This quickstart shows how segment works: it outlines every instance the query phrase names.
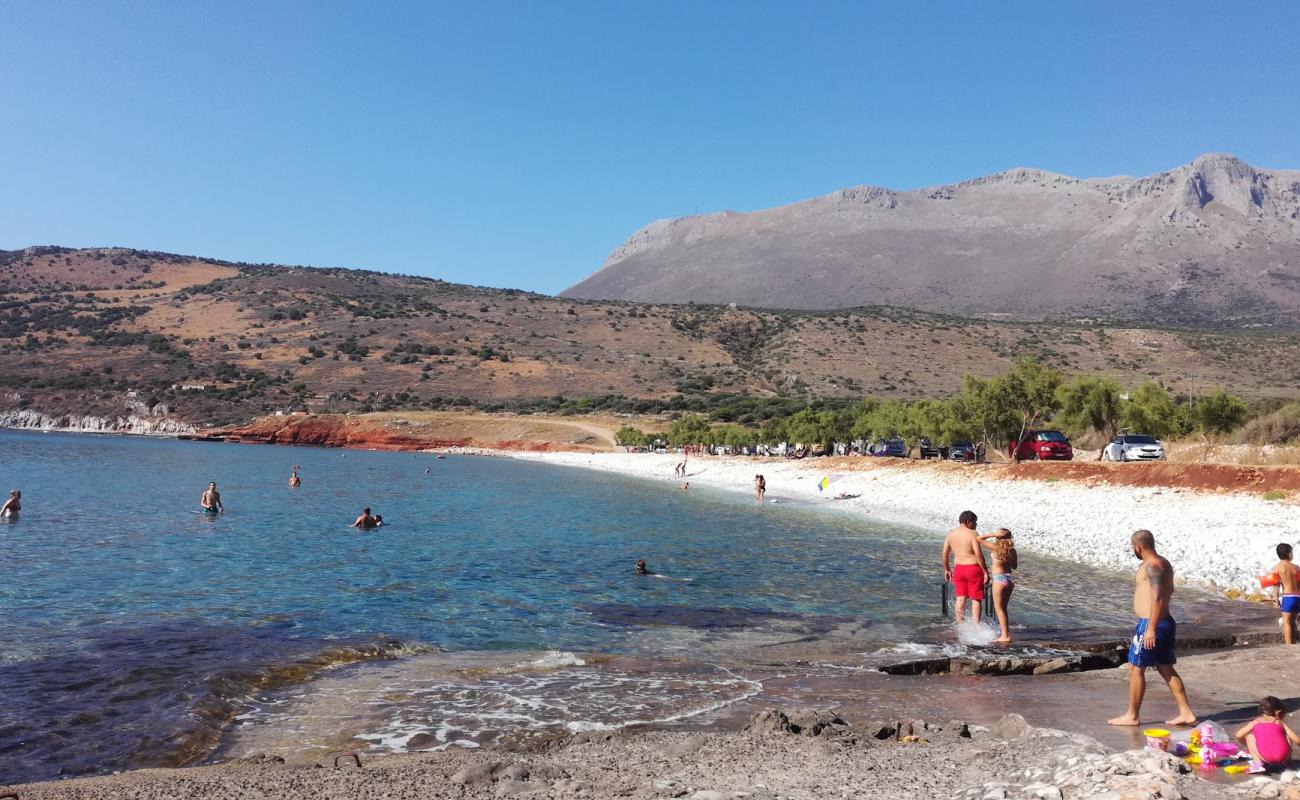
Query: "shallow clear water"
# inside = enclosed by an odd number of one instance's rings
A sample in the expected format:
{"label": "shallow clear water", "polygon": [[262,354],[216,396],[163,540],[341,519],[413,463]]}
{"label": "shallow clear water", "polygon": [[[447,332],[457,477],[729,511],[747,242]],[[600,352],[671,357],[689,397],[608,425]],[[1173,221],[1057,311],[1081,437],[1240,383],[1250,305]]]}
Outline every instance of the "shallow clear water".
{"label": "shallow clear water", "polygon": [[[500,459],[222,444],[0,431],[0,487],[23,489],[24,514],[0,530],[0,781],[190,760],[211,751],[231,717],[259,708],[244,721],[266,720],[280,697],[250,688],[259,681],[296,688],[323,666],[423,651],[498,651],[504,663],[527,663],[550,650],[722,664],[743,661],[772,643],[805,640],[867,650],[950,635],[939,619],[938,531],[911,529],[795,504],[759,506],[746,496],[557,467]],[[1023,556],[1014,616],[1029,635],[1124,622],[1128,578]],[[742,686],[720,679],[683,701],[681,683],[636,683],[634,708],[659,708],[650,691],[702,708]],[[228,513],[215,519],[198,514],[198,497],[209,480],[217,480]],[[423,715],[443,692],[465,697],[461,687],[436,682],[410,689]],[[365,534],[347,526],[365,504],[384,516],[385,527]],[[619,721],[613,699],[603,713],[586,709],[567,720]],[[565,679],[580,687],[588,677],[523,682],[557,697]],[[383,666],[359,665],[332,673],[361,682]],[[632,563],[643,556],[662,577],[636,577]],[[286,480],[293,466],[300,465],[303,486],[290,489]],[[563,711],[540,714],[555,724]]]}

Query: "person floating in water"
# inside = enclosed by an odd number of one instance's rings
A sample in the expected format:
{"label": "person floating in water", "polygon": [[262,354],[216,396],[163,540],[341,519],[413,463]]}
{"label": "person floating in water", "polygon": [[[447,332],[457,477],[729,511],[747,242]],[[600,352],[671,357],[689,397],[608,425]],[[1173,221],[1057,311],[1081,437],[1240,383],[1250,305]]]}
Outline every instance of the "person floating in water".
{"label": "person floating in water", "polygon": [[431,468],[426,466],[425,473],[427,475],[431,474]]}
{"label": "person floating in water", "polygon": [[9,498],[0,507],[0,518],[5,518],[16,519],[21,511],[21,492],[16,489],[11,491]]}
{"label": "person floating in water", "polygon": [[690,487],[690,486],[689,482],[687,482],[682,485],[681,489],[684,491],[688,491]]}
{"label": "person floating in water", "polygon": [[1167,725],[1188,726],[1196,724],[1196,717],[1190,706],[1183,681],[1175,669],[1176,624],[1169,611],[1169,603],[1174,590],[1174,570],[1169,561],[1157,553],[1153,534],[1147,530],[1138,530],[1131,537],[1132,553],[1141,563],[1136,573],[1133,609],[1137,622],[1128,655],[1129,671],[1128,706],[1125,714],[1109,720],[1109,725],[1136,726],[1140,724],[1140,712],[1146,686],[1145,669],[1154,667],[1169,687],[1179,712]]}
{"label": "person floating in water", "polygon": [[1297,568],[1292,561],[1293,555],[1292,544],[1282,543],[1277,545],[1276,550],[1279,562],[1272,570],[1272,575],[1276,576],[1277,581],[1272,588],[1273,601],[1282,614],[1284,643],[1289,645],[1294,644],[1297,613],[1300,609],[1300,581]]}
{"label": "person floating in water", "polygon": [[352,523],[351,527],[355,527],[364,530],[369,530],[378,527],[378,523],[376,517],[372,516],[370,507],[363,508],[361,515]]}
{"label": "person floating in water", "polygon": [[374,519],[375,527],[382,527],[384,523],[381,515],[375,514]]}
{"label": "person floating in water", "polygon": [[214,482],[210,482],[207,489],[202,495],[200,501],[200,505],[204,513],[209,514],[218,514],[225,513],[220,494],[217,489],[217,484]]}
{"label": "person floating in water", "polygon": [[301,481],[298,474],[296,469],[292,471],[292,472],[287,484],[291,487],[297,487],[301,485]]}
{"label": "person floating in water", "polygon": [[766,488],[766,484],[764,476],[761,474],[755,475],[754,486],[756,498],[760,503],[764,500]]}
{"label": "person floating in water", "polygon": [[645,559],[638,559],[635,564],[636,575],[656,575],[653,571],[649,570]]}
{"label": "person floating in water", "polygon": [[988,570],[980,543],[975,531],[977,519],[975,512],[967,510],[959,514],[959,525],[948,533],[942,549],[942,558],[945,581],[953,583],[956,597],[955,618],[959,626],[965,619],[966,599],[971,600],[972,614],[971,619],[977,623],[980,619],[985,585],[988,581]]}

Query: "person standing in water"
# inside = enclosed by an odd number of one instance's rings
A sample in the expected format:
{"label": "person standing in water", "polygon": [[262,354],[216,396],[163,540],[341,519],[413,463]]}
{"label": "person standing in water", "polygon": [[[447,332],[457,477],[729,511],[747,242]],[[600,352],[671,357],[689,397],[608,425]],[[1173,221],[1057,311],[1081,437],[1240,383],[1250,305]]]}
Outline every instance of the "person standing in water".
{"label": "person standing in water", "polygon": [[301,485],[301,481],[298,474],[296,469],[292,471],[292,472],[287,484],[291,487],[297,487]]}
{"label": "person standing in water", "polygon": [[363,509],[361,515],[352,523],[351,527],[355,527],[364,530],[370,530],[379,527],[376,518],[371,515],[371,508],[367,507]]}
{"label": "person standing in water", "polygon": [[9,498],[0,507],[0,518],[5,518],[16,519],[21,511],[21,492],[16,489],[11,490]]}
{"label": "person standing in water", "polygon": [[992,599],[994,609],[1001,631],[1000,637],[994,641],[1001,644],[1008,644],[1012,641],[1009,628],[1008,604],[1015,585],[1012,573],[1018,566],[1018,558],[1011,532],[1004,527],[994,534],[979,537],[980,544],[992,553],[991,577]]}
{"label": "person standing in water", "polygon": [[756,498],[760,503],[764,500],[766,488],[766,484],[764,476],[761,474],[755,475],[754,485]]}
{"label": "person standing in water", "polygon": [[638,559],[635,564],[636,575],[656,575],[653,571],[649,570],[645,559]]}
{"label": "person standing in water", "polygon": [[211,514],[219,514],[224,513],[224,509],[220,495],[215,482],[211,482],[208,486],[207,490],[202,494],[200,501],[200,505],[204,513]]}
{"label": "person standing in water", "polygon": [[1145,674],[1147,668],[1154,667],[1167,684],[1177,705],[1179,714],[1165,723],[1174,726],[1189,726],[1196,723],[1196,717],[1191,708],[1183,682],[1175,669],[1176,624],[1170,613],[1169,604],[1174,588],[1174,569],[1168,561],[1157,553],[1153,534],[1147,530],[1137,530],[1131,537],[1132,553],[1141,563],[1136,573],[1133,607],[1137,622],[1128,655],[1129,668],[1128,707],[1126,713],[1107,722],[1113,726],[1137,726],[1146,686]]}
{"label": "person standing in water", "polygon": [[941,554],[945,581],[953,583],[956,596],[955,618],[958,625],[965,621],[966,599],[971,600],[972,620],[979,622],[984,598],[984,587],[988,580],[988,570],[976,531],[977,514],[968,510],[959,514],[959,525],[948,532]]}

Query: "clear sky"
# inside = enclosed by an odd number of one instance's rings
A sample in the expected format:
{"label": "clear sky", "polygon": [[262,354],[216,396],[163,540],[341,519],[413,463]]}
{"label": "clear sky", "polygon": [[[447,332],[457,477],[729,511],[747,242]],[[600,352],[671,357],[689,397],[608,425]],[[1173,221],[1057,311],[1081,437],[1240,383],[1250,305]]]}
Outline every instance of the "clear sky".
{"label": "clear sky", "polygon": [[1300,2],[1249,2],[729,2],[516,0],[495,2],[86,2],[0,0],[0,249],[39,244],[136,247],[246,261],[368,268],[555,293],[597,269],[614,246],[651,220],[700,212],[759,209],[861,184],[908,188],[960,180],[1016,166],[1032,166],[1082,176],[1145,174],[1174,167],[1208,151],[1229,151],[1260,167],[1300,167]]}

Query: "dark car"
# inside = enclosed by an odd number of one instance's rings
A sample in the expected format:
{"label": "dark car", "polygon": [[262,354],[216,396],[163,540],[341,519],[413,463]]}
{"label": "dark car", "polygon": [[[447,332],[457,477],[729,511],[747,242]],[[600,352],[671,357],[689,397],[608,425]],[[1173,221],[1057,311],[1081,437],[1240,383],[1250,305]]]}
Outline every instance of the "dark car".
{"label": "dark car", "polygon": [[972,443],[968,441],[959,441],[951,445],[948,449],[948,459],[954,461],[974,463],[980,459],[979,449]]}
{"label": "dark car", "polygon": [[1012,440],[1008,447],[1008,454],[1014,461],[1033,460],[1073,460],[1073,450],[1068,438],[1058,430],[1027,430],[1019,440]]}
{"label": "dark car", "polygon": [[919,441],[919,455],[921,459],[940,458],[942,453],[939,448],[933,444],[931,440],[923,437]]}
{"label": "dark car", "polygon": [[874,447],[871,452],[872,456],[885,457],[897,457],[902,458],[907,456],[907,448],[905,443],[902,438],[895,437],[883,441]]}

